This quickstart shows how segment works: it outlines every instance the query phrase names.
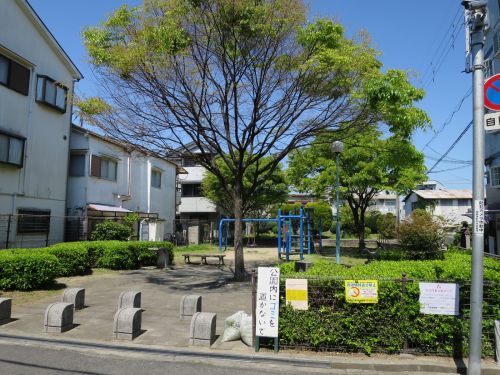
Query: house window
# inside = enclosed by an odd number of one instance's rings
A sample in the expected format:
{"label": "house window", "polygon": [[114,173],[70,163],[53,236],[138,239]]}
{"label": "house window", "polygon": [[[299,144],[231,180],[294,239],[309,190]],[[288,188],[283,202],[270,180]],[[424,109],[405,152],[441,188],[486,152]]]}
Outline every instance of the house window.
{"label": "house window", "polygon": [[201,197],[203,196],[202,191],[201,184],[183,184],[182,187],[182,197]]}
{"label": "house window", "polygon": [[85,175],[85,154],[71,154],[70,156],[69,171],[69,176],[74,177],[81,177]]}
{"label": "house window", "polygon": [[5,86],[23,95],[27,96],[29,92],[30,71],[29,69],[2,55],[0,55],[0,84]]}
{"label": "house window", "polygon": [[17,227],[17,234],[45,234],[49,233],[50,225],[50,218],[51,210],[20,209],[18,210],[19,216]]}
{"label": "house window", "polygon": [[67,112],[66,111],[66,104],[68,88],[65,86],[49,77],[39,75],[37,79],[37,87],[36,98],[37,102],[43,103],[63,113]]}
{"label": "house window", "polygon": [[484,66],[484,71],[483,69],[484,75],[484,79],[486,79],[492,76],[493,74],[493,63],[492,59],[486,59],[483,64]]}
{"label": "house window", "polygon": [[458,202],[458,206],[461,207],[471,207],[471,200],[467,199],[459,199]]}
{"label": "house window", "polygon": [[161,188],[161,171],[157,170],[152,170],[151,175],[151,186],[157,188]]}
{"label": "house window", "polygon": [[0,133],[0,162],[3,163],[13,165],[19,167],[23,167],[24,148],[25,138],[19,137],[4,133]]}
{"label": "house window", "polygon": [[492,187],[500,187],[500,166],[495,166],[497,167],[491,167],[490,172],[490,182]]}
{"label": "house window", "polygon": [[441,199],[440,201],[440,205],[443,206],[453,206],[453,200],[451,199]]}
{"label": "house window", "polygon": [[192,158],[183,158],[182,162],[182,166],[187,167],[191,167],[198,166],[199,164],[196,159]]}
{"label": "house window", "polygon": [[92,155],[91,162],[91,176],[109,180],[116,181],[117,179],[117,162],[108,158],[104,158],[96,155]]}

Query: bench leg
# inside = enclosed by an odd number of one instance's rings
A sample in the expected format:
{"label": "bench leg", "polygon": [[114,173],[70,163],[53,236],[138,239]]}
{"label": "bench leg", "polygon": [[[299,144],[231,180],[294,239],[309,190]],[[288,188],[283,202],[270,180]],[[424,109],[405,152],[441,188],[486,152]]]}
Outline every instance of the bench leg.
{"label": "bench leg", "polygon": [[185,263],[190,263],[190,259],[189,256],[184,256],[184,259]]}
{"label": "bench leg", "polygon": [[207,260],[206,257],[201,257],[201,263],[206,265],[207,264]]}

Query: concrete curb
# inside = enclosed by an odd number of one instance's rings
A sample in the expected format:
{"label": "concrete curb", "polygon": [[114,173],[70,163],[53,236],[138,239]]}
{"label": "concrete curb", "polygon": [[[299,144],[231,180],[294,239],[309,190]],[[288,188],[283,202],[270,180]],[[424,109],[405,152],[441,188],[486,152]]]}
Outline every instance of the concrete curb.
{"label": "concrete curb", "polygon": [[[63,348],[105,350],[113,351],[117,353],[128,353],[170,356],[182,359],[202,359],[246,362],[255,362],[279,365],[328,369],[402,373],[407,372],[430,372],[456,374],[466,374],[466,366],[463,362],[454,366],[437,363],[418,363],[418,356],[413,360],[399,360],[394,362],[366,357],[360,361],[353,361],[352,359],[338,358],[332,360],[300,358],[281,355],[270,355],[262,353],[245,354],[227,353],[211,349],[203,350],[188,347],[184,348],[163,347],[147,345],[132,345],[126,344],[56,338],[40,336],[27,336],[11,334],[0,334],[0,341],[19,344],[22,342],[40,345],[46,344]],[[500,375],[500,368],[494,365],[483,366],[482,375]]]}

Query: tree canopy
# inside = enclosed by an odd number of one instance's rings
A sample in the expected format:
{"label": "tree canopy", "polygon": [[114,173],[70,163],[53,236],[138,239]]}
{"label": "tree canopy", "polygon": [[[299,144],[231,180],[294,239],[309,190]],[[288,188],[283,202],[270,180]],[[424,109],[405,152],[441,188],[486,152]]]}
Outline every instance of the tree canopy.
{"label": "tree canopy", "polygon": [[[422,120],[419,110],[403,103],[412,101],[411,90],[402,91],[397,88],[406,83],[406,75],[396,71],[383,72],[375,50],[364,35],[352,39],[347,38],[341,25],[327,18],[307,22],[306,7],[302,0],[144,0],[144,5],[137,7],[122,6],[99,25],[87,28],[83,33],[84,43],[107,98],[88,98],[80,103],[81,116],[86,116],[84,108],[91,108],[86,119],[116,138],[164,155],[174,152],[189,152],[188,145],[197,144],[201,150],[200,163],[219,180],[223,192],[232,198],[235,221],[235,277],[241,279],[244,275],[242,220],[244,203],[271,177],[281,161],[293,150],[307,145],[318,132],[328,129],[341,133],[350,128],[362,127],[380,120],[382,114],[391,119],[390,125],[404,134],[409,119]],[[253,167],[251,183],[244,188],[245,175]],[[204,153],[205,147],[209,147],[222,161],[215,162],[212,153]],[[235,177],[231,184],[226,180],[227,170]],[[261,159],[272,156],[268,162],[262,164]]]}
{"label": "tree canopy", "polygon": [[[288,194],[288,184],[285,178],[285,174],[279,164],[274,171],[266,181],[258,186],[251,194],[247,191],[251,189],[255,176],[256,166],[252,166],[247,169],[243,177],[243,194],[248,198],[243,202],[242,209],[243,216],[246,216],[252,212],[262,211],[272,205],[286,201]],[[226,193],[219,180],[212,172],[206,172],[203,178],[202,187],[204,195],[222,209],[225,215],[231,216],[233,212],[234,203],[231,196]],[[235,176],[220,157],[215,162],[219,167],[226,179],[227,184],[231,185],[235,184]],[[272,162],[272,157],[266,157],[261,160],[262,164]]]}
{"label": "tree canopy", "polygon": [[[344,139],[345,143],[344,149],[339,158],[339,176],[341,188],[340,192],[342,200],[346,201],[352,212],[354,222],[360,241],[360,249],[364,248],[365,213],[375,195],[379,192],[388,190],[400,193],[404,193],[426,178],[423,154],[416,149],[406,135],[396,134],[386,136],[378,129],[374,127],[368,127],[362,132],[354,132]],[[336,157],[331,148],[332,141],[337,138],[336,134],[329,132],[317,137],[311,146],[291,153],[289,168],[287,172],[295,187],[302,191],[309,191],[322,196],[331,193],[333,199],[336,183]]]}

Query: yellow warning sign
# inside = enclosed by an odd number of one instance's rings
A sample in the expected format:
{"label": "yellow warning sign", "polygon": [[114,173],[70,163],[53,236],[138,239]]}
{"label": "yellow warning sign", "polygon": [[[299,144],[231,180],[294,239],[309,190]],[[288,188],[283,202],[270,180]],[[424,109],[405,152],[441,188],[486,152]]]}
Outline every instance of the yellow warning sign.
{"label": "yellow warning sign", "polygon": [[346,302],[351,303],[378,303],[378,280],[345,280],[345,294]]}
{"label": "yellow warning sign", "polygon": [[308,294],[307,279],[286,279],[286,304],[291,304],[294,309],[304,310],[308,310]]}

